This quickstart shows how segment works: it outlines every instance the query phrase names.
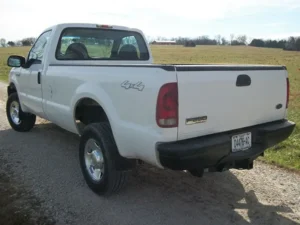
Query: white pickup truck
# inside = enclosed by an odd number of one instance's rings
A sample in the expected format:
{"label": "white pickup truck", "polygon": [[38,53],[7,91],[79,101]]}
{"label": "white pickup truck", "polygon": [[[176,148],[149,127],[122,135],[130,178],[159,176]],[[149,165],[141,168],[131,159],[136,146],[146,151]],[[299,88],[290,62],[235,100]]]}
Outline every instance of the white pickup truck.
{"label": "white pickup truck", "polygon": [[14,55],[10,56],[7,62],[12,68],[9,76],[8,97],[6,109],[8,121],[14,130],[22,132],[28,131],[34,127],[36,116],[46,119],[69,131],[80,135],[79,155],[82,172],[89,187],[100,195],[108,195],[120,189],[125,182],[129,172],[135,167],[138,161],[143,161],[161,168],[189,171],[193,176],[202,176],[203,172],[224,171],[230,169],[251,169],[256,158],[262,155],[266,149],[288,138],[293,131],[295,123],[287,120],[287,112],[289,97],[289,85],[288,74],[285,66],[255,65],[165,65],[153,64],[150,48],[140,30],[126,27],[92,24],[59,24],[45,30],[38,38],[26,58]]}

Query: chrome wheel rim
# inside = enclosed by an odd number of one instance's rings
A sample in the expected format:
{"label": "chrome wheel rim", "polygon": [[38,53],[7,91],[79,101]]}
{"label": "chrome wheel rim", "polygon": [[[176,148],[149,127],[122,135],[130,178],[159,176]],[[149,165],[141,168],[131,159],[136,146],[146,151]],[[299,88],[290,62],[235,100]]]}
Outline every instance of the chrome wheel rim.
{"label": "chrome wheel rim", "polygon": [[86,169],[89,175],[94,181],[99,182],[102,178],[104,174],[104,159],[103,154],[101,148],[96,142],[94,139],[90,139],[86,142],[85,149],[85,153],[84,153]]}
{"label": "chrome wheel rim", "polygon": [[12,120],[14,124],[19,125],[21,122],[19,116],[19,109],[20,111],[19,103],[17,101],[13,101],[10,106],[10,114],[11,120]]}

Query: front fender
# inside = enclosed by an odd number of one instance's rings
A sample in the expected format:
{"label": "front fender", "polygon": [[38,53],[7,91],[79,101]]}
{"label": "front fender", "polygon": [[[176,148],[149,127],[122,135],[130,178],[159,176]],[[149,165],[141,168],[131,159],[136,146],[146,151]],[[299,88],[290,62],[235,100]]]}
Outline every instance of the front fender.
{"label": "front fender", "polygon": [[[10,71],[9,75],[9,79],[8,80],[9,84],[8,89],[12,88],[14,87],[16,91],[20,102],[20,106],[23,112],[27,112],[27,107],[23,104],[23,100],[26,94],[20,91],[21,90],[20,85],[17,78],[16,73],[20,73],[21,68],[12,68]],[[9,94],[8,92],[7,94]]]}

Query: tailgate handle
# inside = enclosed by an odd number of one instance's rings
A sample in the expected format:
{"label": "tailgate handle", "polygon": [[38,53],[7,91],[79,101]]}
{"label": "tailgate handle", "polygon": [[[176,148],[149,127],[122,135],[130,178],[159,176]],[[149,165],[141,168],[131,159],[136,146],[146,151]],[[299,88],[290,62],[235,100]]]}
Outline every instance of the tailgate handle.
{"label": "tailgate handle", "polygon": [[240,87],[245,86],[250,86],[251,84],[251,79],[248,75],[244,74],[240,74],[242,75],[238,75],[236,82],[236,86]]}

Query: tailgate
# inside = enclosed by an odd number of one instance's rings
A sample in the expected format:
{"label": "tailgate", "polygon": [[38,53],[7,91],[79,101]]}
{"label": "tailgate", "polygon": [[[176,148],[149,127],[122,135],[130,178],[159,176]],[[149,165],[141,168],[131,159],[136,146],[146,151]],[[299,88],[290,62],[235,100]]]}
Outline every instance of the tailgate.
{"label": "tailgate", "polygon": [[246,127],[282,119],[285,118],[287,93],[287,82],[286,84],[287,73],[285,67],[245,66],[247,67],[229,66],[176,66],[178,85],[179,115],[178,140]]}

